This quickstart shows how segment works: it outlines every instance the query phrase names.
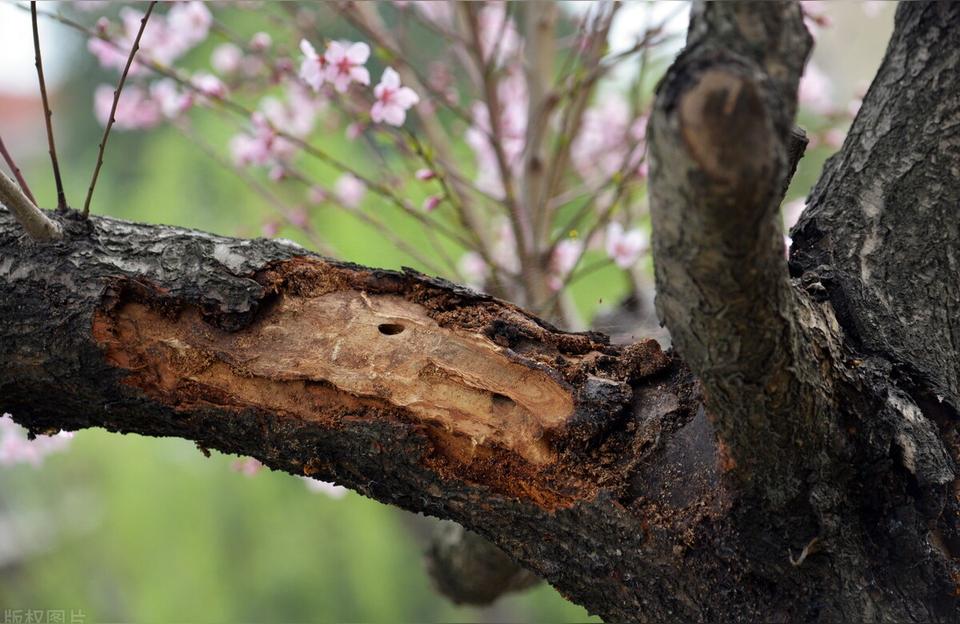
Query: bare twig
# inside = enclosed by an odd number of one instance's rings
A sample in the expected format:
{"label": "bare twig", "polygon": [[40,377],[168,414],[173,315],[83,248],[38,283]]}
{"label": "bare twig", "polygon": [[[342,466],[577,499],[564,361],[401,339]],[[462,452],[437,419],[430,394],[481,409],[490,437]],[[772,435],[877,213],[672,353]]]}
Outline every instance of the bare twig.
{"label": "bare twig", "polygon": [[52,127],[52,114],[49,104],[43,71],[38,29],[36,1],[30,2],[35,57],[35,63],[37,71],[41,95],[44,109],[49,151],[57,189],[58,205],[58,210],[63,211],[68,209],[60,173]]}
{"label": "bare twig", "polygon": [[25,195],[29,198],[34,205],[38,205],[30,189],[19,168],[16,164],[6,148],[1,137],[0,140],[0,153],[11,170]]}
{"label": "bare twig", "polygon": [[29,236],[36,240],[53,240],[62,238],[62,231],[60,225],[45,215],[35,204],[31,202],[18,185],[4,173],[0,172],[0,202],[7,207]]}
{"label": "bare twig", "polygon": [[110,114],[104,129],[104,134],[99,146],[97,162],[91,180],[85,200],[83,210],[83,217],[87,218],[89,214],[90,203],[102,164],[104,152],[111,128],[115,122],[115,116],[121,92],[133,61],[140,45],[140,41],[148,20],[157,1],[152,1],[141,19],[140,27],[134,41],[115,91]]}

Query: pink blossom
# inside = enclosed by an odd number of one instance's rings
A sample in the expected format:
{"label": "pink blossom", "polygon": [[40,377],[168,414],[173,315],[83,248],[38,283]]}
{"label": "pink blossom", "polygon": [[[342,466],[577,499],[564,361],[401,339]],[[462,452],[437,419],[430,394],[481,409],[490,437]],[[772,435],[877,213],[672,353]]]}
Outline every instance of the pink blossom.
{"label": "pink blossom", "polygon": [[[169,16],[153,15],[148,21],[140,41],[138,56],[146,57],[165,65],[170,65],[192,47],[197,42],[190,39],[196,34],[192,25],[186,25],[189,19],[184,13],[180,25],[180,30],[170,27]],[[144,13],[124,6],[119,13],[123,28],[123,37],[116,40],[126,63],[126,57],[139,30]],[[135,74],[144,70],[135,59],[130,71]],[[118,68],[123,69],[121,64]]]}
{"label": "pink blossom", "polygon": [[249,477],[253,476],[262,470],[265,466],[258,460],[251,457],[246,457],[235,460],[231,465],[231,469],[245,476]]}
{"label": "pink blossom", "polygon": [[565,276],[571,272],[582,255],[584,245],[582,241],[574,238],[568,238],[561,241],[557,244],[551,257],[550,268],[552,272],[561,277]]}
{"label": "pink blossom", "polygon": [[190,1],[192,2],[176,3],[167,14],[167,21],[171,30],[178,36],[182,38],[188,48],[198,44],[206,39],[212,22],[212,15],[204,3],[199,1]]}
{"label": "pink blossom", "polygon": [[815,113],[825,115],[832,113],[834,109],[829,78],[812,62],[807,64],[799,84],[798,93],[798,100],[801,106],[808,108]]}
{"label": "pink blossom", "polygon": [[325,56],[318,55],[313,46],[306,39],[302,39],[299,44],[300,49],[304,56],[299,73],[300,78],[315,91],[319,91],[326,78],[326,71],[327,61]]}
{"label": "pink blossom", "polygon": [[307,192],[307,200],[312,204],[320,204],[327,201],[328,197],[327,193],[323,187],[316,185],[312,185]]}
{"label": "pink blossom", "polygon": [[[526,80],[521,69],[512,67],[501,81],[498,90],[498,98],[500,106],[500,145],[509,166],[516,171],[521,166],[526,136],[528,97]],[[500,199],[504,192],[502,181],[500,177],[498,160],[493,146],[490,141],[491,128],[489,112],[485,102],[477,101],[472,105],[473,124],[464,135],[467,143],[474,152],[477,162],[477,175],[475,183],[481,190]]]}
{"label": "pink blossom", "polygon": [[106,35],[108,32],[112,24],[108,18],[102,16],[95,22],[95,30],[101,35]]}
{"label": "pink blossom", "polygon": [[251,118],[252,132],[236,135],[229,141],[229,149],[235,163],[239,166],[249,166],[254,165],[263,166],[286,162],[296,153],[296,146],[286,139],[277,135],[276,131],[262,112],[255,112]]}
{"label": "pink blossom", "polygon": [[314,127],[316,119],[316,105],[304,91],[302,87],[291,85],[287,92],[287,98],[283,100],[270,96],[261,100],[259,107],[265,117],[273,127],[291,135],[302,138],[310,134]]}
{"label": "pink blossom", "polygon": [[0,466],[7,466],[26,463],[35,466],[39,466],[45,457],[52,454],[64,451],[75,434],[69,432],[60,432],[52,436],[39,436],[32,440],[28,438],[26,430],[15,423],[9,414],[1,414],[0,419]]}
{"label": "pink blossom", "polygon": [[287,219],[290,223],[292,225],[300,229],[306,229],[309,225],[309,215],[305,209],[298,207],[290,210],[287,214]]}
{"label": "pink blossom", "polygon": [[481,51],[484,61],[489,61],[492,55],[496,53],[495,65],[502,65],[506,59],[517,55],[522,45],[522,40],[512,19],[507,19],[506,2],[486,2],[478,16],[478,27]]}
{"label": "pink blossom", "polygon": [[444,0],[419,0],[411,3],[415,10],[425,19],[439,26],[452,26],[453,22],[453,13],[452,4]]}
{"label": "pink blossom", "polygon": [[[643,155],[646,121],[645,117],[631,118],[630,108],[623,98],[616,94],[605,96],[599,105],[588,109],[584,113],[581,129],[571,147],[571,158],[578,173],[586,180],[597,181],[609,178],[625,167],[629,170],[638,170]],[[627,155],[633,144],[633,149],[628,162]]]}
{"label": "pink blossom", "polygon": [[227,89],[224,83],[218,78],[210,73],[198,72],[191,79],[191,83],[204,96],[215,99],[223,99],[227,94]]}
{"label": "pink blossom", "polygon": [[283,166],[279,165],[273,165],[268,172],[268,177],[271,181],[275,182],[279,182],[286,178],[287,173],[286,170]]}
{"label": "pink blossom", "polygon": [[458,269],[466,283],[476,288],[482,288],[483,284],[488,272],[488,268],[487,264],[480,255],[476,252],[471,251],[464,254],[458,262]]}
{"label": "pink blossom", "polygon": [[[114,117],[115,121],[114,128],[118,130],[144,129],[155,126],[163,121],[163,113],[159,104],[141,87],[133,85],[127,85],[121,93]],[[105,126],[109,119],[114,97],[114,87],[105,84],[97,87],[94,94],[94,109],[95,115],[100,124]]]}
{"label": "pink blossom", "polygon": [[371,118],[376,123],[384,122],[391,125],[399,126],[405,121],[406,111],[420,100],[418,96],[411,88],[401,86],[399,74],[392,68],[388,67],[384,72],[380,82],[374,89],[376,100],[371,109]]}
{"label": "pink blossom", "polygon": [[433,170],[425,168],[421,168],[416,171],[415,174],[416,179],[423,181],[428,181],[433,179],[437,176]]}
{"label": "pink blossom", "polygon": [[440,197],[435,195],[431,195],[426,198],[423,203],[422,209],[426,212],[431,212],[437,208],[442,201]]}
{"label": "pink blossom", "polygon": [[192,105],[194,101],[194,94],[191,92],[181,92],[178,88],[175,82],[171,79],[164,79],[153,83],[150,87],[150,96],[159,106],[164,116],[171,119],[178,117],[189,109]]}
{"label": "pink blossom", "polygon": [[304,476],[300,478],[303,479],[307,487],[311,492],[323,494],[335,500],[343,498],[349,491],[345,488],[334,484],[309,477]]}
{"label": "pink blossom", "polygon": [[812,34],[816,34],[820,28],[825,28],[832,25],[832,19],[827,15],[828,3],[822,0],[801,0],[800,4],[804,17],[805,22]]}
{"label": "pink blossom", "polygon": [[243,58],[243,52],[238,46],[232,43],[222,43],[215,48],[211,56],[211,65],[216,72],[223,74],[233,74],[239,69]]}
{"label": "pink blossom", "polygon": [[334,192],[339,202],[349,208],[353,208],[359,205],[366,193],[366,185],[359,179],[350,173],[346,173],[341,176],[334,185]]}
{"label": "pink blossom", "polygon": [[637,227],[625,232],[623,226],[618,222],[612,222],[607,226],[606,237],[606,253],[621,269],[626,269],[635,264],[647,247],[648,242],[646,233]]}
{"label": "pink blossom", "polygon": [[262,57],[255,55],[244,55],[240,64],[240,70],[245,76],[250,77],[256,76],[262,72],[266,66],[266,65]]}
{"label": "pink blossom", "polygon": [[261,228],[261,233],[263,237],[272,238],[276,236],[279,230],[279,225],[275,220],[271,220],[264,223]]}
{"label": "pink blossom", "polygon": [[[141,37],[138,58],[148,58],[165,65],[170,65],[183,54],[206,38],[212,16],[202,2],[176,4],[166,16],[154,14],[148,22]],[[140,27],[144,13],[124,6],[119,13],[122,26],[122,34],[109,41],[93,38],[88,41],[87,48],[98,60],[103,67],[122,70],[126,63],[128,55]],[[145,69],[136,58],[130,67],[130,75],[141,74]],[[98,28],[104,28],[102,24],[98,23]]]}
{"label": "pink blossom", "polygon": [[348,124],[345,130],[345,135],[349,140],[354,141],[362,135],[364,127],[360,122],[353,122]]}
{"label": "pink blossom", "polygon": [[332,83],[337,92],[344,93],[353,81],[363,85],[369,85],[370,81],[369,71],[363,66],[369,58],[370,48],[366,43],[360,42],[353,43],[332,41],[328,45],[325,55],[326,63],[326,79]]}
{"label": "pink blossom", "polygon": [[[119,46],[119,44],[115,45],[109,41],[98,38],[90,38],[87,43],[87,48],[90,53],[94,55],[101,67],[122,70],[125,65],[129,52],[124,52]],[[133,74],[139,69],[139,65],[135,64],[131,66],[130,73]]]}
{"label": "pink blossom", "polygon": [[263,52],[269,49],[272,44],[272,38],[268,33],[260,31],[256,33],[252,36],[249,44],[251,49],[256,52]]}

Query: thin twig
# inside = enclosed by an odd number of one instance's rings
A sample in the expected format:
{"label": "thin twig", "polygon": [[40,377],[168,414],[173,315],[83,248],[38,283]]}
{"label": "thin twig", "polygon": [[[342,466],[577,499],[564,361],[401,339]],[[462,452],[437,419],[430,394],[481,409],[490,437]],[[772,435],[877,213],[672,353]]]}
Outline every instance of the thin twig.
{"label": "thin twig", "polygon": [[202,139],[185,125],[174,123],[173,125],[185,139],[192,142],[211,159],[224,169],[235,175],[248,185],[255,192],[263,198],[270,207],[274,209],[287,224],[304,232],[310,242],[319,253],[329,257],[335,257],[336,253],[326,242],[322,240],[312,228],[303,228],[293,221],[285,201],[252,176],[242,169],[235,166],[226,159],[209,143]]}
{"label": "thin twig", "polygon": [[[270,129],[278,136],[292,143],[309,155],[342,173],[350,173],[366,185],[368,189],[387,200],[401,210],[427,226],[436,227],[438,232],[450,240],[466,248],[472,248],[472,244],[459,234],[431,220],[402,198],[386,184],[382,184],[363,174],[312,144],[299,137],[282,130],[270,124]],[[148,58],[144,58],[140,61],[144,66],[158,74],[172,79],[176,84],[195,93],[203,94],[202,90],[174,70]],[[86,34],[105,41],[115,48],[119,48],[110,38],[58,13],[40,11],[43,15]],[[215,98],[216,103],[232,113],[245,119],[249,119],[254,110],[226,97]]]}
{"label": "thin twig", "polygon": [[133,61],[140,45],[140,41],[148,20],[156,3],[154,0],[149,5],[141,21],[139,29],[135,38],[117,87],[114,93],[111,111],[104,130],[104,134],[99,146],[97,161],[86,196],[82,213],[84,218],[88,218],[90,204],[99,173],[102,166],[105,148],[111,128],[115,122],[115,116],[121,92]]}
{"label": "thin twig", "polygon": [[0,202],[7,207],[29,236],[38,241],[49,240],[54,240],[62,238],[62,231],[60,225],[45,215],[43,211],[31,202],[16,183],[5,174],[0,171]]}
{"label": "thin twig", "polygon": [[42,101],[44,109],[49,152],[51,159],[57,190],[58,201],[57,206],[59,211],[64,211],[68,208],[61,178],[52,128],[52,114],[49,104],[43,71],[38,28],[36,1],[30,2],[31,10],[32,27],[35,55],[35,64],[37,71]]}
{"label": "thin twig", "polygon": [[29,198],[34,205],[38,205],[30,189],[19,168],[16,164],[6,148],[1,137],[0,139],[0,152],[8,166],[11,170],[25,195]]}

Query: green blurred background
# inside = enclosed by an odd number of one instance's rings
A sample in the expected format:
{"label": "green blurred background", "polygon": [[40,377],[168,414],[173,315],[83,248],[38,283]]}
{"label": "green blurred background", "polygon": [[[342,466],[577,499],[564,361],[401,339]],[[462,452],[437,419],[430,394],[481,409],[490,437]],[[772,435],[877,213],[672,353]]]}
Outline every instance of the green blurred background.
{"label": "green blurred background", "polygon": [[[0,468],[0,622],[6,609],[50,609],[81,612],[88,622],[289,622],[293,621],[566,622],[596,621],[547,586],[503,598],[487,609],[454,606],[433,591],[422,565],[426,521],[351,493],[339,501],[308,491],[301,479],[265,470],[249,477],[230,469],[235,458],[214,453],[208,459],[190,443],[181,440],[140,438],[89,430],[78,433],[68,452],[50,457],[41,468],[22,466]],[[228,235],[256,236],[272,212],[265,202],[173,128],[113,133],[92,211],[138,221],[175,224]],[[84,39],[66,28],[51,29],[66,68],[55,92],[55,124],[66,188],[72,205],[80,206],[93,164],[101,129],[92,115],[92,91],[98,83],[115,81],[115,74],[101,70],[83,48]],[[52,178],[44,150],[41,114],[34,96],[8,95],[0,98],[0,133],[16,156],[42,206],[55,205]],[[849,86],[872,76],[889,30],[889,15],[850,36],[858,18],[840,14],[832,31],[823,35],[824,68]],[[330,206],[310,210],[311,223],[348,260],[381,267],[418,266],[370,228]],[[623,296],[627,285],[623,275],[612,267],[576,284],[575,298],[585,318]],[[225,154],[224,145],[237,128],[221,114],[198,110],[190,114],[195,130]],[[339,128],[317,136],[324,149],[349,162],[367,162],[366,172],[377,175],[376,165]],[[384,208],[369,193],[364,208],[379,211],[395,232],[420,250],[429,245],[418,225]],[[804,196],[831,149],[822,146],[807,154],[789,196]],[[253,12],[225,10],[216,15],[237,32],[271,31],[271,24]],[[189,55],[186,66],[205,67],[217,37],[213,37]],[[318,166],[310,171],[329,187],[338,175]],[[350,30],[334,22],[323,30],[326,36],[348,35]],[[277,234],[308,245],[301,232],[288,227]],[[292,50],[290,37],[275,31],[274,39]],[[856,50],[862,61],[853,63],[842,51]],[[460,144],[464,160],[472,163],[472,155]]]}

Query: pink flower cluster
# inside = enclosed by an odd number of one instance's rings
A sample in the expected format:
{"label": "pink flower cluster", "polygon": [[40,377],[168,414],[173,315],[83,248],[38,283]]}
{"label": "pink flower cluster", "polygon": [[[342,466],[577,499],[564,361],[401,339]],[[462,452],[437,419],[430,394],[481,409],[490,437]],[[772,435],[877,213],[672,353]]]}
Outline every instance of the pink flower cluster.
{"label": "pink flower cluster", "polygon": [[620,268],[627,269],[634,265],[641,256],[648,249],[649,241],[646,232],[638,228],[627,230],[618,222],[611,222],[608,226],[606,232],[606,241],[605,246],[608,257]]}
{"label": "pink flower cluster", "polygon": [[[511,67],[508,72],[500,81],[497,95],[499,114],[498,130],[501,148],[508,165],[518,175],[526,140],[528,100],[527,83],[522,67]],[[477,101],[472,105],[473,125],[465,132],[465,140],[473,151],[477,162],[477,175],[475,182],[478,188],[497,198],[503,198],[504,189],[494,145],[492,141],[493,135],[488,106],[485,102]]]}
{"label": "pink flower cluster", "polygon": [[296,153],[297,148],[295,143],[280,135],[281,132],[302,139],[311,133],[315,125],[317,112],[325,104],[316,98],[300,85],[293,83],[288,86],[285,99],[269,96],[262,99],[258,109],[251,117],[251,127],[249,132],[236,135],[230,140],[229,149],[235,163],[239,166],[272,166],[275,172],[286,166]]}
{"label": "pink flower cluster", "polygon": [[[138,55],[168,66],[207,38],[213,17],[203,2],[193,1],[174,4],[166,14],[153,14],[147,24],[141,39]],[[122,70],[125,65],[134,40],[139,29],[143,13],[125,6],[120,13],[120,32],[109,41],[98,38],[91,38],[86,45],[103,67]],[[132,76],[144,71],[143,66],[135,60],[129,71]],[[102,18],[98,26],[104,32],[112,31],[112,24]]]}
{"label": "pink flower cluster", "polygon": [[[190,80],[193,89],[179,87],[170,79],[161,80],[148,86],[126,85],[119,98],[115,115],[115,127],[120,130],[143,129],[155,126],[167,119],[176,118],[196,103],[226,97],[226,86],[215,76],[205,73],[196,73]],[[168,66],[207,38],[213,17],[204,3],[194,1],[174,4],[166,14],[153,14],[146,24],[140,43],[140,48],[130,68],[129,75],[134,76],[145,72],[145,66],[136,59],[146,59]],[[121,24],[116,28],[107,18],[100,18],[96,28],[109,39],[91,38],[86,45],[103,67],[122,71],[126,63],[144,13],[125,6],[120,13]],[[102,84],[94,92],[94,114],[104,126],[110,118],[115,86]]]}
{"label": "pink flower cluster", "polygon": [[600,182],[610,178],[622,170],[626,173],[633,172],[642,177],[647,169],[641,166],[645,147],[644,142],[647,119],[644,115],[632,119],[628,103],[620,96],[611,94],[605,97],[599,105],[589,108],[584,112],[581,130],[571,146],[571,160],[578,173],[588,182]]}
{"label": "pink flower cluster", "polygon": [[40,436],[32,440],[28,439],[26,430],[15,423],[9,414],[2,414],[0,418],[0,466],[7,466],[19,464],[29,464],[38,467],[46,456],[64,451],[75,434],[71,432],[60,432],[52,436]]}
{"label": "pink flower cluster", "polygon": [[[301,63],[299,77],[315,91],[319,92],[325,83],[330,83],[338,93],[345,93],[353,82],[366,86],[370,84],[370,75],[368,69],[364,66],[370,55],[370,49],[367,43],[330,41],[323,55],[318,54],[312,44],[305,39],[300,41],[300,49],[304,57]],[[399,127],[404,123],[407,110],[419,102],[419,97],[411,88],[402,86],[399,75],[393,68],[388,67],[384,72],[380,82],[374,89],[375,101],[371,109],[371,118],[374,123],[385,123]]]}

